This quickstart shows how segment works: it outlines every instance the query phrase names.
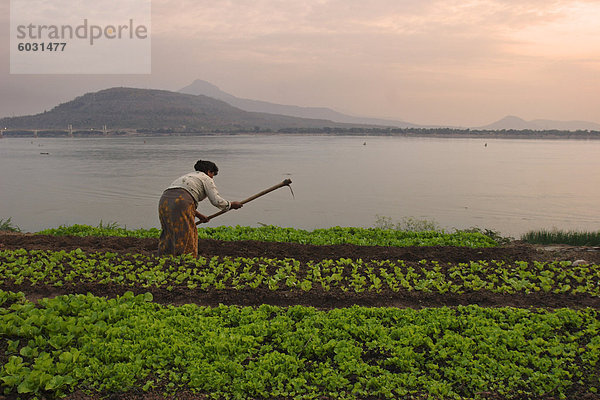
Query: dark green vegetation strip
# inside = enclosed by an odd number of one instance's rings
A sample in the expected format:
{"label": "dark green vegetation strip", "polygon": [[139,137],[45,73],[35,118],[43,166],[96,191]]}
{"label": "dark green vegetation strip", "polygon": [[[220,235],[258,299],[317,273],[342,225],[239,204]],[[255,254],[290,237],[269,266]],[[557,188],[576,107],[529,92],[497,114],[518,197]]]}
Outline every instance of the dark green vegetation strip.
{"label": "dark green vegetation strip", "polygon": [[[249,240],[272,242],[286,242],[317,245],[348,244],[371,246],[458,246],[477,248],[497,246],[497,242],[482,233],[476,232],[463,232],[447,233],[434,231],[416,232],[401,231],[390,229],[338,227],[308,231],[299,229],[270,226],[256,228],[240,226],[230,227],[202,228],[198,230],[200,239],[213,239],[230,241]],[[146,238],[158,238],[161,231],[155,228],[147,229],[129,230],[112,225],[95,227],[84,225],[73,225],[40,231],[38,234],[82,236],[124,236]]]}
{"label": "dark green vegetation strip", "polygon": [[592,309],[529,310],[510,308],[487,309],[476,306],[414,310],[406,309],[352,307],[324,312],[301,306],[282,308],[264,305],[257,308],[226,306],[211,308],[187,305],[177,307],[155,304],[150,294],[134,296],[130,293],[110,300],[90,295],[68,295],[29,303],[21,293],[0,291],[0,352],[5,355],[0,374],[4,394],[62,395],[80,388],[116,393],[138,387],[148,390],[156,385],[169,391],[184,388],[218,398],[276,398],[313,399],[322,396],[344,399],[367,397],[395,398],[412,394],[427,394],[444,398],[477,398],[493,392],[510,399],[544,395],[575,398],[582,394],[596,391],[599,385],[600,323],[598,312]]}
{"label": "dark green vegetation strip", "polygon": [[523,235],[520,239],[526,242],[534,244],[562,244],[578,246],[600,246],[600,231],[594,232],[570,231],[566,231],[554,230],[550,231],[544,230],[538,231],[531,231]]}
{"label": "dark green vegetation strip", "polygon": [[282,259],[230,257],[196,258],[190,256],[172,257],[157,257],[139,254],[123,255],[112,253],[86,253],[79,249],[69,252],[18,249],[0,251],[0,282],[39,284],[59,286],[87,282],[104,284],[113,283],[127,286],[160,287],[170,289],[175,286],[183,286],[192,289],[244,289],[267,288],[271,290],[299,290],[308,291],[319,286],[327,291],[333,289],[348,292],[415,291],[439,293],[460,293],[483,290],[505,294],[542,292],[547,293],[585,294],[600,297],[600,265],[585,265],[572,266],[570,261],[536,262],[473,261],[468,263],[445,264],[434,261],[407,262],[400,260],[379,260],[344,259],[302,262],[292,259]]}

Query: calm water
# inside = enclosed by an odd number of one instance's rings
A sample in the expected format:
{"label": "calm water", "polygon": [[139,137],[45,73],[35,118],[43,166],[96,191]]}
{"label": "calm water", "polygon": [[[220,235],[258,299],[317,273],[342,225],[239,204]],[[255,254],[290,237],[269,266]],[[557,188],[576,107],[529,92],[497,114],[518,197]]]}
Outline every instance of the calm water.
{"label": "calm water", "polygon": [[[247,136],[222,137],[70,138],[0,138],[0,220],[9,218],[24,231],[35,231],[60,225],[109,223],[116,222],[129,228],[158,227],[157,202],[163,190],[177,177],[192,170],[196,159],[212,159],[221,169],[215,181],[223,198],[239,201],[287,178],[292,178],[295,198],[283,188],[215,219],[205,226],[269,224],[307,229],[337,226],[373,227],[378,216],[388,217],[397,222],[404,217],[434,220],[445,229],[473,227],[490,228],[515,237],[531,229],[546,228],[600,230],[600,141],[502,140],[371,137],[280,136]],[[218,210],[205,200],[198,209],[206,215]]]}

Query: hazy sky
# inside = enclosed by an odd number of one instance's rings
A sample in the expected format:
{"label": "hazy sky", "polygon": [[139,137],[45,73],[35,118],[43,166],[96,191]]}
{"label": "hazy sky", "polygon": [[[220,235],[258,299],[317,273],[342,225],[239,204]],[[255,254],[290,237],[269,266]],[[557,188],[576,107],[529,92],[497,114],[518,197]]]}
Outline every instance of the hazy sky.
{"label": "hazy sky", "polygon": [[234,96],[302,106],[323,106],[354,115],[400,119],[413,123],[470,126],[484,125],[508,115],[517,115],[525,119],[585,120],[600,123],[600,1],[548,0],[241,0],[152,0],[152,75],[9,75],[9,0],[0,0],[0,117],[41,112],[84,93],[115,86],[125,86],[177,90],[197,79],[207,80]]}

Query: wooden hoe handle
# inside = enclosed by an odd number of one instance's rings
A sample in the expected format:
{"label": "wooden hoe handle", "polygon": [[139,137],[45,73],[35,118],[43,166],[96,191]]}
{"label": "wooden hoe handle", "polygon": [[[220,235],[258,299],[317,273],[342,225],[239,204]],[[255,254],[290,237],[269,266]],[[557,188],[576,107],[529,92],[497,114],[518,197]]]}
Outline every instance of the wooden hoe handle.
{"label": "wooden hoe handle", "polygon": [[[281,187],[288,186],[292,183],[291,179],[285,179],[284,181],[260,192],[244,200],[240,201],[241,205],[247,203],[271,192]],[[207,217],[209,221],[210,220],[229,211],[228,209],[222,210]],[[200,224],[200,222],[196,222],[196,225]]]}

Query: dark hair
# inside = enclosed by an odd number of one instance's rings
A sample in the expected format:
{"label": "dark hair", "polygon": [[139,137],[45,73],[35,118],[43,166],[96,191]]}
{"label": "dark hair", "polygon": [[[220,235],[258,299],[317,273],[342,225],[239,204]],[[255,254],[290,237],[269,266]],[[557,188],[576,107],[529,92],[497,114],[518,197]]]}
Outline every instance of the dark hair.
{"label": "dark hair", "polygon": [[200,171],[205,173],[212,172],[216,175],[218,172],[218,168],[215,163],[214,163],[210,161],[198,160],[195,165],[194,168],[196,171]]}

